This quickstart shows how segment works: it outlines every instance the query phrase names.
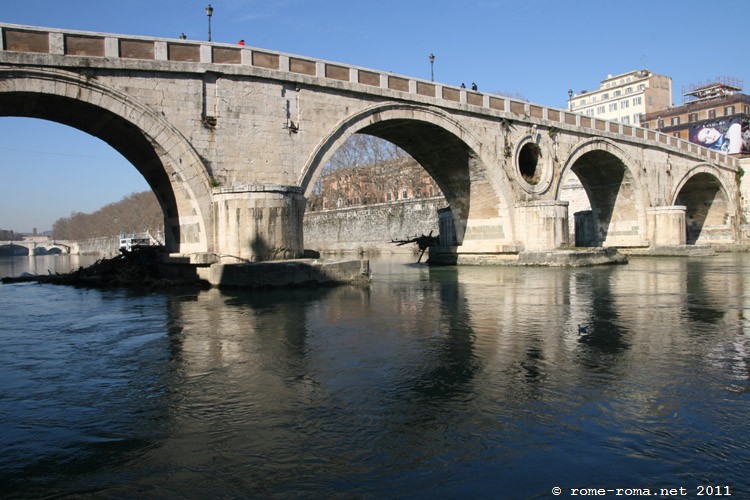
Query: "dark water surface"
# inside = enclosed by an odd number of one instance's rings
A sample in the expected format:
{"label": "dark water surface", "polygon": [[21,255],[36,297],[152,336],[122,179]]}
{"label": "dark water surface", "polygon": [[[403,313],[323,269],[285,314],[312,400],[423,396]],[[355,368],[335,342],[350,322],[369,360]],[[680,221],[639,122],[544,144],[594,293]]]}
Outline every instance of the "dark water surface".
{"label": "dark water surface", "polygon": [[[640,258],[625,266],[576,269],[459,267],[429,268],[398,257],[373,260],[374,281],[369,288],[343,287],[318,290],[231,292],[213,290],[142,293],[30,284],[0,285],[0,497],[195,498],[551,498],[556,485],[567,498],[573,488],[684,488],[693,497],[700,485],[728,486],[735,499],[750,496],[750,322],[750,254],[726,254],[707,258]],[[19,274],[30,259],[14,260],[12,273]],[[0,261],[0,275],[10,275],[9,259]],[[588,333],[579,336],[578,324],[587,325]]]}

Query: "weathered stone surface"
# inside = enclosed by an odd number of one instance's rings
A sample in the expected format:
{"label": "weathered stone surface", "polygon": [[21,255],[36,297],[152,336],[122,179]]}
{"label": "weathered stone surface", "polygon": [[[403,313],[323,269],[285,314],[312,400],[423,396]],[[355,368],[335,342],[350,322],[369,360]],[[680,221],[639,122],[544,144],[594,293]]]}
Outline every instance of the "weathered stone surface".
{"label": "weathered stone surface", "polygon": [[429,198],[427,199],[408,200],[396,203],[382,204],[306,213],[304,223],[305,248],[325,252],[399,251],[408,251],[413,248],[396,247],[391,240],[399,240],[430,233],[438,234],[438,210],[447,205],[443,198]]}
{"label": "weathered stone surface", "polygon": [[305,259],[290,261],[281,261],[257,263],[223,264],[214,264],[210,266],[209,284],[220,287],[255,288],[301,286],[344,283],[367,283],[370,278],[369,261],[364,260],[333,262]]}
{"label": "weathered stone surface", "polygon": [[585,250],[565,250],[533,252],[521,252],[518,257],[518,264],[528,266],[571,267],[581,267],[608,264],[622,264],[627,263],[627,257],[614,248],[594,248]]}

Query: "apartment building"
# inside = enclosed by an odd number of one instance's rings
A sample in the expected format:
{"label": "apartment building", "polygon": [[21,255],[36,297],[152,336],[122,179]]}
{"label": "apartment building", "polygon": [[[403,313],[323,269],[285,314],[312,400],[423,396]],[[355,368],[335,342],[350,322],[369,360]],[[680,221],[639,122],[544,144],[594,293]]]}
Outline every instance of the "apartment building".
{"label": "apartment building", "polygon": [[583,90],[576,94],[569,89],[568,109],[573,112],[600,119],[618,122],[629,125],[641,126],[642,115],[658,110],[669,108],[672,103],[672,81],[670,77],[655,74],[646,69],[632,71],[615,76],[609,75],[601,83],[598,90],[590,91]]}
{"label": "apartment building", "polygon": [[651,112],[644,115],[641,126],[659,131],[700,145],[707,148],[742,157],[750,155],[750,96],[742,94],[742,82],[730,77],[719,77],[715,81],[687,86],[683,91],[683,105]]}

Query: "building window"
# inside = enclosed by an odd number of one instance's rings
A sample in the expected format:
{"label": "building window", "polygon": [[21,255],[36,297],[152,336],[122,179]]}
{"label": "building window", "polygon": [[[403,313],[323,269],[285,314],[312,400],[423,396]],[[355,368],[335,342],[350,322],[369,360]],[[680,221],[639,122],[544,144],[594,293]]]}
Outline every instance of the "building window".
{"label": "building window", "polygon": [[594,103],[597,101],[597,97],[595,94],[593,97],[592,95],[591,102]]}
{"label": "building window", "polygon": [[605,106],[603,105],[599,106],[598,105],[596,112],[598,114],[604,114],[606,110]]}
{"label": "building window", "polygon": [[625,93],[627,94],[631,94],[633,92],[633,88],[632,87],[628,87],[625,89]]}
{"label": "building window", "polygon": [[677,132],[673,132],[672,135],[672,136],[678,138],[679,140],[680,136],[680,132],[678,130]]}
{"label": "building window", "polygon": [[623,100],[620,105],[621,110],[622,109],[630,107],[629,106],[629,100]]}
{"label": "building window", "polygon": [[657,128],[660,129],[664,127],[664,120],[662,119],[658,119]]}
{"label": "building window", "polygon": [[581,99],[580,104],[580,106],[584,106],[586,103],[586,99]]}
{"label": "building window", "polygon": [[726,106],[724,110],[724,115],[726,116],[730,116],[735,114],[735,107],[733,106]]}
{"label": "building window", "polygon": [[750,114],[750,106],[746,105],[744,107],[744,113],[746,114]]}
{"label": "building window", "polygon": [[675,126],[680,125],[680,118],[678,117],[672,117],[671,120],[671,126]]}
{"label": "building window", "polygon": [[708,110],[708,117],[709,119],[713,119],[716,118],[716,111],[715,109],[712,109]]}
{"label": "building window", "polygon": [[609,93],[605,93],[602,95],[602,99],[605,100],[609,98]]}
{"label": "building window", "polygon": [[637,113],[633,115],[633,123],[637,125],[638,123],[639,125],[641,118],[641,114],[639,113]]}
{"label": "building window", "polygon": [[642,105],[642,96],[637,96],[639,97],[634,97],[632,100],[634,106],[641,105]]}
{"label": "building window", "polygon": [[644,90],[645,88],[645,84],[639,84],[637,88],[638,91]]}
{"label": "building window", "polygon": [[688,116],[688,121],[689,123],[693,123],[698,121],[698,113],[689,113]]}
{"label": "building window", "polygon": [[630,124],[630,117],[628,116],[624,116],[622,120],[622,123],[628,125]]}
{"label": "building window", "polygon": [[611,103],[609,106],[609,111],[616,111],[618,108],[616,101],[615,103]]}
{"label": "building window", "polygon": [[621,95],[621,91],[620,90],[616,90],[614,93],[615,98],[616,97]]}
{"label": "building window", "polygon": [[408,195],[408,194],[407,190],[403,189],[401,195],[402,195],[401,198],[403,199],[407,199]]}

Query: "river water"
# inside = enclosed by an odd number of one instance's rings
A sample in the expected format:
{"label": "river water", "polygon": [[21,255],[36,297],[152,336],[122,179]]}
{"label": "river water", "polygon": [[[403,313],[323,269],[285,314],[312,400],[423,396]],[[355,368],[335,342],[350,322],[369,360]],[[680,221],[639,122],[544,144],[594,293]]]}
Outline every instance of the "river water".
{"label": "river water", "polygon": [[[430,267],[412,264],[412,257],[374,258],[372,286],[266,291],[175,290],[164,292],[97,290],[38,284],[0,285],[0,497],[155,498],[550,498],[556,486],[566,498],[575,488],[636,489],[685,488],[686,494],[729,492],[737,499],[750,496],[750,322],[750,254],[723,254],[698,258],[635,258],[623,266],[572,269],[493,267]],[[36,272],[86,265],[69,257],[7,258],[0,262],[0,275],[20,274],[32,266]]]}

